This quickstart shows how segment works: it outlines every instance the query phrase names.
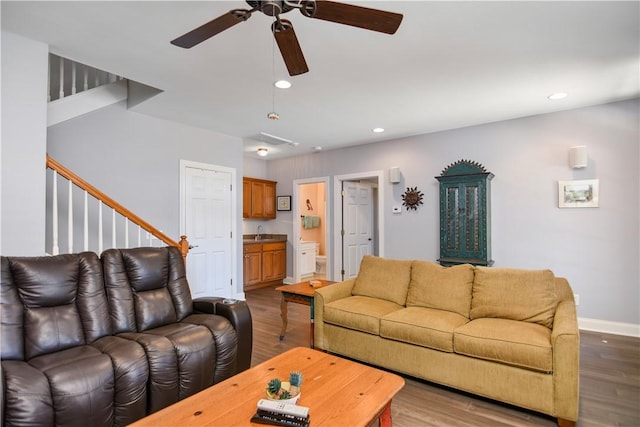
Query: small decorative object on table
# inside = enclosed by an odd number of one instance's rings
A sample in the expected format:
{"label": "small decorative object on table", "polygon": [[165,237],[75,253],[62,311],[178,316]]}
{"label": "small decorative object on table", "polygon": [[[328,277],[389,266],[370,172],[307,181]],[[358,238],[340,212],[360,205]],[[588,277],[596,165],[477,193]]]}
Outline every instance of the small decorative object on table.
{"label": "small decorative object on table", "polygon": [[282,381],[277,378],[270,380],[266,388],[266,392],[268,399],[281,401],[282,403],[296,404],[301,394],[301,387],[303,376],[301,372],[290,372],[289,381]]}

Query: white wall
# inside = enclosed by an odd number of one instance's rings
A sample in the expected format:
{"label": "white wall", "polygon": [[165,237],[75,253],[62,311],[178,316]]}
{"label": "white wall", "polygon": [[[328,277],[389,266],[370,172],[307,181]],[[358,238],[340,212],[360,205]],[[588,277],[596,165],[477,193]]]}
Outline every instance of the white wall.
{"label": "white wall", "polygon": [[[125,101],[59,124],[49,128],[47,150],[52,157],[109,196],[175,240],[181,235],[179,190],[180,160],[185,160],[235,168],[237,179],[233,185],[237,192],[236,212],[242,212],[242,139],[129,111]],[[242,266],[241,245],[237,245],[235,273],[232,273],[237,292],[242,294]],[[238,220],[234,235],[241,236],[241,224]]]}
{"label": "white wall", "polygon": [[47,110],[47,73],[48,47],[44,44],[30,40],[6,31],[2,31],[1,50],[2,69],[1,88],[2,111],[1,115],[0,182],[0,254],[7,256],[24,256],[43,255],[45,250],[45,166]]}
{"label": "white wall", "polygon": [[[493,258],[497,267],[550,268],[559,276],[567,277],[576,293],[580,295],[579,317],[621,323],[637,332],[640,324],[639,304],[640,216],[639,99],[506,121],[374,144],[268,161],[268,177],[279,182],[279,192],[291,194],[293,179],[362,172],[400,166],[403,182],[395,185],[385,182],[385,255],[393,258],[436,260],[439,256],[439,201],[437,176],[450,164],[461,159],[476,160],[496,175],[492,182],[492,226]],[[600,179],[600,208],[558,209],[557,204],[557,180]],[[424,193],[424,205],[417,210],[395,215],[391,213],[392,206],[402,204],[401,196],[407,187],[415,186]],[[575,170],[568,168],[568,148],[575,145],[587,145],[590,165],[585,169]],[[279,211],[276,223],[281,232],[290,232],[290,213]]]}

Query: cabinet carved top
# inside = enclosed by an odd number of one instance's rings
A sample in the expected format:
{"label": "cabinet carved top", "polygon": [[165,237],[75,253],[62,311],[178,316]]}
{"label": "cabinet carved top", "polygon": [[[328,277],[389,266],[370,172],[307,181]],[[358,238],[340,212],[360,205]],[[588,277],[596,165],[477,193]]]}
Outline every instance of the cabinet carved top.
{"label": "cabinet carved top", "polygon": [[477,162],[469,160],[462,159],[458,161],[453,163],[448,166],[442,171],[441,176],[457,176],[462,175],[485,174],[490,174],[483,165]]}

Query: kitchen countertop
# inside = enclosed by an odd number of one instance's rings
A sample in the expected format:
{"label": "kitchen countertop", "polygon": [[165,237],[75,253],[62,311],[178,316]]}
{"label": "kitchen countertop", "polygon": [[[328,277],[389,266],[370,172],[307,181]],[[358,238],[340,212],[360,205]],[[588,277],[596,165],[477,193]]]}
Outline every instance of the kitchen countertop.
{"label": "kitchen countertop", "polygon": [[260,239],[256,240],[255,238],[256,234],[250,234],[248,235],[243,235],[243,244],[255,244],[264,243],[283,242],[287,242],[287,234],[261,234]]}

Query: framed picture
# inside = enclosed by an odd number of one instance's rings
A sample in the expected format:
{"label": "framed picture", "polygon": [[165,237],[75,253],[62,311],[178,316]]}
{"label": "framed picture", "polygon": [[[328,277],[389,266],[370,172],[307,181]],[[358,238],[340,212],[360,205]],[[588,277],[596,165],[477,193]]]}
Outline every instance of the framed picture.
{"label": "framed picture", "polygon": [[277,196],[277,211],[291,211],[291,196]]}
{"label": "framed picture", "polygon": [[558,181],[558,208],[564,208],[599,207],[599,180],[594,179],[592,180],[584,180]]}

